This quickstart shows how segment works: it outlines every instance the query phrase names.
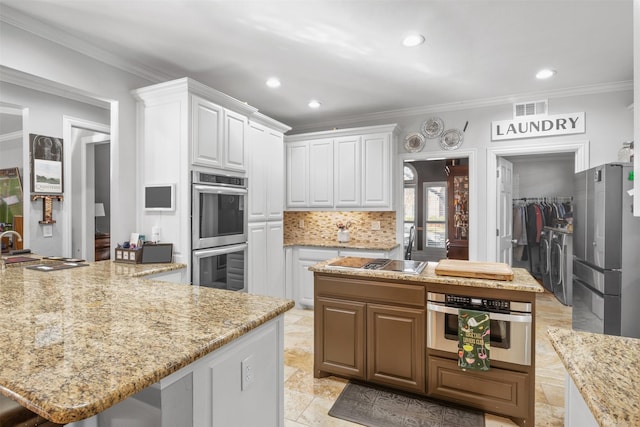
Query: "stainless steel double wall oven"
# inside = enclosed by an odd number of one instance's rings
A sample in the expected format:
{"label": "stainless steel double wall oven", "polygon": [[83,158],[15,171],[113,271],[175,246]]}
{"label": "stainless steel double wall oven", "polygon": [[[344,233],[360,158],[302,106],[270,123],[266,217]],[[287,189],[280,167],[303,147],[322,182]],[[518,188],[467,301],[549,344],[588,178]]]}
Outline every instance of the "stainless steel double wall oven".
{"label": "stainless steel double wall oven", "polygon": [[246,291],[247,277],[247,178],[194,171],[192,179],[192,284],[202,286],[239,291]]}

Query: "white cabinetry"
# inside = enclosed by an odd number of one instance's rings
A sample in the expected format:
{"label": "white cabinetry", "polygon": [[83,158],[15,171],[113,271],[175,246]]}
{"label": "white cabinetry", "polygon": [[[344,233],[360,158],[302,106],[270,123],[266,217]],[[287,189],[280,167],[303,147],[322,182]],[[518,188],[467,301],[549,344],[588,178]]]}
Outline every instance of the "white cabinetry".
{"label": "white cabinetry", "polygon": [[321,139],[315,140],[309,142],[309,203],[310,207],[333,207],[333,139]]}
{"label": "white cabinetry", "polygon": [[345,208],[365,210],[392,210],[393,164],[395,153],[392,146],[395,139],[396,125],[388,125],[295,135],[286,138],[286,149],[287,181],[286,191],[287,209],[341,209]]}
{"label": "white cabinetry", "polygon": [[250,222],[248,226],[248,292],[256,294],[280,297],[285,297],[285,291],[283,235],[283,223],[279,221],[270,221],[268,222]]}
{"label": "white cabinetry", "polygon": [[[163,241],[173,243],[175,261],[188,265],[187,272],[190,277],[191,265],[191,175],[193,170],[206,171],[241,176],[247,175],[247,165],[250,160],[248,153],[248,119],[254,120],[273,130],[280,130],[280,144],[283,133],[289,128],[258,113],[256,109],[227,95],[188,78],[184,78],[134,90],[132,94],[138,101],[138,161],[136,165],[139,194],[144,194],[144,185],[157,184],[175,184],[175,210],[170,212],[151,212],[143,210],[142,199],[137,206],[137,230],[150,236],[152,227],[160,227]],[[283,161],[281,153],[279,159],[281,166]],[[263,161],[273,161],[268,156]],[[279,156],[274,154],[274,162]],[[281,177],[273,179],[282,181]]]}
{"label": "white cabinetry", "polygon": [[93,417],[67,425],[71,427],[182,427],[201,426],[205,427],[226,426],[282,426],[284,422],[284,316],[280,315],[228,344],[210,353],[136,394]]}
{"label": "white cabinetry", "polygon": [[335,174],[334,191],[336,207],[359,207],[361,198],[361,146],[362,136],[346,136],[335,139],[334,146],[335,159],[334,157]]}
{"label": "white cabinetry", "polygon": [[565,373],[565,414],[564,425],[568,427],[596,427],[600,424],[598,424],[573,380],[568,373]]}
{"label": "white cabinetry", "polygon": [[312,272],[308,268],[318,263],[338,256],[338,249],[299,248],[294,253],[294,269],[293,278],[295,286],[294,291],[296,304],[308,307],[313,307],[314,303],[314,277]]}
{"label": "white cabinetry", "polygon": [[242,172],[246,172],[245,149],[245,129],[247,125],[247,119],[245,115],[236,113],[222,107],[199,96],[192,95],[192,165]]}
{"label": "white cabinetry", "polygon": [[290,208],[305,208],[309,206],[309,144],[306,142],[298,142],[286,144],[286,205]]}
{"label": "white cabinetry", "polygon": [[326,260],[340,256],[344,257],[348,256],[372,258],[394,258],[395,250],[388,251],[382,250],[350,249],[336,248],[298,247],[287,248],[291,255],[287,257],[286,270],[286,279],[292,283],[286,287],[291,289],[292,294],[287,294],[287,298],[293,298],[298,306],[309,307],[313,307],[314,303],[314,277],[313,272],[309,270],[309,267]]}
{"label": "white cabinetry", "polygon": [[284,176],[283,132],[288,131],[289,127],[260,115],[256,114],[249,124],[247,134],[249,151],[248,162],[248,247],[248,292],[256,294],[285,297],[283,232]]}

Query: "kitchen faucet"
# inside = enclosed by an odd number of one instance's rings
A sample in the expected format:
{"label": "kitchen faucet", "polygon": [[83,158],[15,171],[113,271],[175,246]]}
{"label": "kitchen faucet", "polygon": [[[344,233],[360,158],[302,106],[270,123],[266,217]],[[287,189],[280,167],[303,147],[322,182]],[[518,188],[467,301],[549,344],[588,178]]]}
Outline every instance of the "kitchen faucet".
{"label": "kitchen faucet", "polygon": [[[22,239],[21,235],[17,232],[13,230],[10,230],[0,233],[0,241],[5,235],[10,234],[14,234],[18,237],[18,241],[22,241]],[[5,269],[5,262],[0,255],[0,271],[4,271]]]}

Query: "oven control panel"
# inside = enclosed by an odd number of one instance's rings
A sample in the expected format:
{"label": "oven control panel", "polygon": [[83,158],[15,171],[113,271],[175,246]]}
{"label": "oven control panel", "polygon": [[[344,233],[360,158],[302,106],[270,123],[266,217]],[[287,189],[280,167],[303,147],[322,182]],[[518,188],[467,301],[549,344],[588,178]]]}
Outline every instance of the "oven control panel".
{"label": "oven control panel", "polygon": [[446,294],[445,305],[463,308],[476,309],[482,309],[490,311],[510,311],[510,301],[505,300],[477,298],[473,297]]}

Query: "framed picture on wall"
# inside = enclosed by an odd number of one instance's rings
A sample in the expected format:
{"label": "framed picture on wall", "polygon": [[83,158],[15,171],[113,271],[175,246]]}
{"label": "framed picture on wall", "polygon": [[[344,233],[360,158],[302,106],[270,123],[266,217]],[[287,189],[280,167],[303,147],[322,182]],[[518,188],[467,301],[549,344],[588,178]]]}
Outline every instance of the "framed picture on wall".
{"label": "framed picture on wall", "polygon": [[42,135],[30,134],[31,183],[31,192],[37,194],[58,195],[63,193],[63,139]]}

